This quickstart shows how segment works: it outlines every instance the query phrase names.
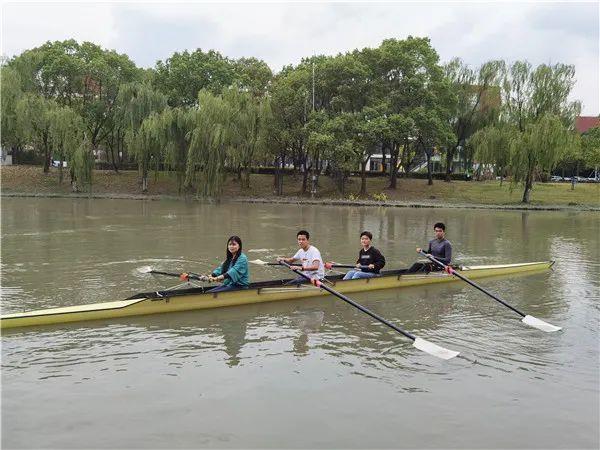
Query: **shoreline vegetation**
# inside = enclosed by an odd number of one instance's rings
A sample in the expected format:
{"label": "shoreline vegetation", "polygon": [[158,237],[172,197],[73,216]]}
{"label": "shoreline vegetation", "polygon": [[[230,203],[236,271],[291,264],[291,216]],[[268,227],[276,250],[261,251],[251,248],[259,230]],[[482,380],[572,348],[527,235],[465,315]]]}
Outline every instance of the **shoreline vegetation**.
{"label": "shoreline vegetation", "polygon": [[[354,206],[493,209],[512,210],[575,210],[600,211],[600,183],[578,183],[572,191],[570,183],[535,183],[535,200],[528,204],[521,203],[520,190],[518,186],[511,191],[509,182],[489,181],[456,181],[449,182],[437,181],[432,185],[427,185],[427,180],[399,178],[397,189],[388,189],[389,180],[384,177],[368,178],[367,185],[370,195],[359,196],[361,185],[360,177],[350,178],[346,195],[341,197],[330,177],[321,176],[319,180],[318,194],[313,197],[309,195],[301,195],[302,175],[284,177],[284,196],[273,195],[273,175],[250,174],[250,188],[243,187],[235,174],[228,174],[224,183],[221,201],[260,203]],[[123,171],[93,170],[94,181],[92,192],[71,192],[70,183],[66,180],[59,184],[58,169],[52,168],[49,173],[44,173],[39,166],[3,166],[0,170],[0,192],[3,197],[95,198],[103,199],[158,200],[193,200],[208,201],[192,192],[178,195],[177,176],[166,171],[150,177],[147,194],[141,193],[140,179],[137,171]]]}
{"label": "shoreline vegetation", "polygon": [[[177,192],[216,198],[289,196],[312,197],[312,175],[327,174],[317,189],[318,197],[407,202],[430,200],[443,203],[514,204],[518,188],[522,203],[537,205],[589,205],[595,191],[568,193],[566,188],[533,187],[556,172],[573,176],[595,172],[600,166],[600,128],[594,116],[581,127],[581,102],[570,97],[576,79],[575,66],[561,63],[533,65],[527,61],[490,60],[474,68],[457,57],[443,62],[428,38],[409,36],[405,39],[385,38],[379,46],[356,49],[333,56],[312,54],[274,74],[266,62],[254,57],[233,59],[212,50],[179,51],[147,70],[139,67],[127,56],[90,42],[54,41],[26,50],[5,62],[2,68],[2,147],[15,164],[41,164],[47,174],[53,165],[60,165],[59,180],[69,179],[76,191],[172,195],[173,177],[177,182]],[[94,169],[136,170],[141,183],[126,174],[106,187],[97,181],[105,176]],[[480,179],[501,176],[514,182],[509,186],[452,182],[458,176]],[[403,174],[427,175],[429,188],[419,181],[402,179]],[[167,184],[161,174],[152,193],[154,170],[170,171]],[[252,173],[257,169],[274,173],[273,181]],[[40,182],[51,193],[70,190],[46,186],[44,179]],[[432,185],[440,174],[447,183]],[[372,170],[384,176],[371,179]],[[355,174],[361,175],[358,189]]]}

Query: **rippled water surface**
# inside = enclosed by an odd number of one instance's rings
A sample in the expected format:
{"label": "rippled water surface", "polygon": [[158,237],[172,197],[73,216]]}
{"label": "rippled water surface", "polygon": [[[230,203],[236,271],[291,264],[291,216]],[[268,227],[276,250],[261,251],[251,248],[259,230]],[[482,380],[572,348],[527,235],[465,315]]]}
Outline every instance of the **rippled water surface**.
{"label": "rippled water surface", "polygon": [[[517,315],[462,283],[355,294],[351,297],[384,317],[423,338],[462,352],[458,358],[445,362],[413,348],[409,341],[337,299],[330,297],[102,321],[3,332],[2,341],[2,446],[6,448],[334,448],[599,448],[599,378],[600,232],[597,212],[507,212],[445,209],[391,209],[236,204],[207,205],[186,202],[3,198],[1,206],[2,313],[122,299],[137,292],[171,286],[173,280],[143,275],[139,269],[150,266],[158,270],[208,272],[222,260],[228,235],[240,234],[249,259],[266,259],[296,251],[295,231],[306,227],[326,260],[353,262],[359,247],[358,233],[365,228],[374,233],[374,243],[386,256],[389,268],[405,267],[415,260],[414,246],[427,243],[434,221],[445,221],[458,264],[490,264],[556,259],[554,270],[532,275],[482,280],[482,285],[528,313],[565,328],[551,335],[523,325]],[[251,266],[253,281],[285,277],[280,268]]]}

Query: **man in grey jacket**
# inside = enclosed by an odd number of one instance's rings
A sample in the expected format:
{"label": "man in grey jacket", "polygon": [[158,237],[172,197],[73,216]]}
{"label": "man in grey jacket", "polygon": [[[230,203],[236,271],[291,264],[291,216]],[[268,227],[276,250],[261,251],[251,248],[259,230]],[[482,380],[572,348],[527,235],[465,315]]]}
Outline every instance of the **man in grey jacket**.
{"label": "man in grey jacket", "polygon": [[[430,241],[428,248],[425,253],[434,255],[433,256],[446,265],[451,264],[452,254],[452,247],[450,242],[445,237],[445,226],[443,222],[439,222],[434,225],[435,238]],[[417,262],[407,271],[408,273],[438,271],[442,270],[441,267],[433,263],[421,263]],[[416,248],[417,253],[421,252],[423,248]]]}

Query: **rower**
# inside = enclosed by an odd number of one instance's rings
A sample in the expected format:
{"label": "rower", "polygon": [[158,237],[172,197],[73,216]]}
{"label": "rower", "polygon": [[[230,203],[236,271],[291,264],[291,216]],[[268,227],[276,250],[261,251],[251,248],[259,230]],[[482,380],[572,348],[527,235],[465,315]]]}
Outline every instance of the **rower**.
{"label": "rower", "polygon": [[[434,225],[435,238],[430,241],[427,251],[424,253],[431,254],[442,263],[446,265],[450,264],[452,257],[452,247],[450,242],[445,237],[445,226],[443,222],[439,222]],[[408,269],[408,273],[419,272],[424,272],[439,271],[443,270],[441,267],[433,263],[422,263],[416,262],[412,267]],[[423,248],[416,248],[417,253],[421,252]]]}
{"label": "rower", "polygon": [[227,242],[226,257],[225,261],[212,272],[209,281],[214,282],[221,282],[222,284],[208,291],[212,293],[232,290],[237,289],[247,289],[249,285],[249,278],[248,261],[246,256],[242,251],[242,240],[237,236],[231,236]]}
{"label": "rower", "polygon": [[356,264],[356,270],[351,270],[342,278],[345,280],[376,277],[380,276],[380,270],[384,267],[386,262],[384,257],[379,250],[371,245],[372,239],[372,233],[368,231],[363,231],[360,235],[361,247]]}
{"label": "rower", "polygon": [[[299,270],[313,280],[323,280],[324,276],[324,266],[320,252],[317,248],[311,245],[309,240],[310,236],[309,232],[305,230],[300,230],[297,234],[297,241],[299,248],[292,258],[278,257],[277,261],[283,261],[288,264],[292,264],[300,262],[300,266],[296,265],[291,268]],[[299,276],[285,284],[300,284],[308,282],[305,277]]]}

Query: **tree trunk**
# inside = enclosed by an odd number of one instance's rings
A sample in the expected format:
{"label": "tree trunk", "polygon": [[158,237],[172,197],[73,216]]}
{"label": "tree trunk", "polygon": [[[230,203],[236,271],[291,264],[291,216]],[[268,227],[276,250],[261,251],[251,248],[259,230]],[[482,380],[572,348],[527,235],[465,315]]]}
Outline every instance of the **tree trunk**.
{"label": "tree trunk", "polygon": [[44,153],[44,162],[43,171],[44,173],[48,173],[49,171],[51,155],[50,154],[50,150],[48,140],[48,136],[44,135],[43,141]]}
{"label": "tree trunk", "polygon": [[367,194],[366,179],[366,172],[367,160],[363,160],[361,164],[361,184],[360,195],[362,196],[366,196]]}
{"label": "tree trunk", "polygon": [[142,169],[142,193],[147,193],[148,189],[148,168],[144,166]]}
{"label": "tree trunk", "polygon": [[250,169],[245,167],[242,180],[242,187],[246,189],[249,189],[250,187]]}
{"label": "tree trunk", "polygon": [[433,185],[432,170],[431,158],[430,154],[426,152],[427,161],[428,179],[428,185]]}
{"label": "tree trunk", "polygon": [[116,173],[118,174],[119,173],[118,166],[116,163],[116,161],[114,151],[114,145],[110,145],[110,151],[112,162],[113,168],[115,172]]}
{"label": "tree trunk", "polygon": [[575,189],[575,185],[579,176],[580,170],[580,164],[577,160],[574,173],[572,177],[571,186],[571,190],[573,190]]}
{"label": "tree trunk", "polygon": [[345,197],[345,176],[343,172],[340,172],[338,176],[338,188],[343,198],[344,195]]}
{"label": "tree trunk", "polygon": [[77,192],[79,191],[78,188],[76,180],[76,176],[73,167],[71,167],[70,170],[71,186],[72,192],[76,193]]}
{"label": "tree trunk", "polygon": [[308,170],[306,166],[306,163],[303,163],[302,168],[303,166],[302,183],[302,188],[301,193],[302,195],[306,194],[308,185]]}
{"label": "tree trunk", "polygon": [[404,168],[404,172],[402,176],[404,178],[408,178],[408,169],[410,164],[409,157],[409,144],[408,139],[405,138],[404,141],[400,158],[400,163],[403,168]]}
{"label": "tree trunk", "polygon": [[530,201],[530,196],[532,188],[533,172],[531,169],[527,174],[525,182],[525,187],[522,199],[522,203],[524,203],[528,204]]}
{"label": "tree trunk", "polygon": [[285,155],[281,155],[277,158],[276,167],[274,181],[274,189],[275,195],[279,196],[283,196],[283,169],[285,166]]}
{"label": "tree trunk", "polygon": [[19,147],[18,145],[16,146],[11,147],[12,151],[12,164],[14,165],[19,163]]}
{"label": "tree trunk", "polygon": [[451,176],[453,165],[453,161],[454,155],[458,146],[459,145],[454,146],[447,149],[446,158],[446,171],[445,182],[451,182]]}
{"label": "tree trunk", "polygon": [[63,179],[63,159],[62,156],[59,165],[59,185],[62,185]]}
{"label": "tree trunk", "polygon": [[390,182],[389,189],[397,189],[397,165],[398,159],[399,147],[396,143],[392,143],[390,155]]}

